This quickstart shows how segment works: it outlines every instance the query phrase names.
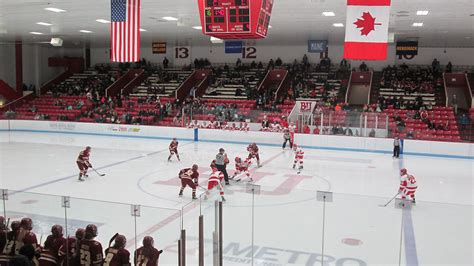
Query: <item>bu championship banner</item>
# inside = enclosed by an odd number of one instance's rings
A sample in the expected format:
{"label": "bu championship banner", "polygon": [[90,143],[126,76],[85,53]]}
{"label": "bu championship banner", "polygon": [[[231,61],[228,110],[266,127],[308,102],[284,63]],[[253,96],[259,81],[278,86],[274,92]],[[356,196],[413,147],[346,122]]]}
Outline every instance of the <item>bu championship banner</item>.
{"label": "bu championship banner", "polygon": [[385,60],[387,57],[388,41],[388,32],[391,0],[347,0],[347,10],[346,27],[344,51],[344,58],[356,60]]}
{"label": "bu championship banner", "polygon": [[396,55],[413,55],[413,56],[418,54],[418,42],[416,41],[399,41],[401,42],[397,42],[396,49]]}

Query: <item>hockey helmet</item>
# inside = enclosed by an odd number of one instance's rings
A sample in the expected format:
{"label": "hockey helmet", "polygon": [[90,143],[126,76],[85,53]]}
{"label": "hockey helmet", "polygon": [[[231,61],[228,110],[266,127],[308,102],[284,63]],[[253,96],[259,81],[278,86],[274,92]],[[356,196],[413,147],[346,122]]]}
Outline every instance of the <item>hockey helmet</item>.
{"label": "hockey helmet", "polygon": [[60,225],[53,225],[51,229],[51,232],[54,237],[59,238],[63,236],[63,227]]}
{"label": "hockey helmet", "polygon": [[115,239],[114,247],[117,248],[124,248],[126,244],[126,237],[124,235],[120,235],[119,233]]}
{"label": "hockey helmet", "polygon": [[85,230],[82,228],[78,228],[75,233],[75,236],[76,238],[82,240],[80,239],[84,239],[85,234]]}
{"label": "hockey helmet", "polygon": [[33,228],[33,223],[31,219],[27,217],[26,217],[21,220],[20,225],[23,229],[28,230],[32,230]]}
{"label": "hockey helmet", "polygon": [[402,168],[401,170],[400,168],[400,175],[404,175],[407,174],[407,169],[406,168]]}
{"label": "hockey helmet", "polygon": [[93,224],[90,224],[86,226],[85,233],[85,238],[87,239],[91,239],[97,236],[98,235],[98,231],[97,226]]}
{"label": "hockey helmet", "polygon": [[145,236],[142,243],[144,247],[153,247],[154,245],[154,239],[150,236]]}

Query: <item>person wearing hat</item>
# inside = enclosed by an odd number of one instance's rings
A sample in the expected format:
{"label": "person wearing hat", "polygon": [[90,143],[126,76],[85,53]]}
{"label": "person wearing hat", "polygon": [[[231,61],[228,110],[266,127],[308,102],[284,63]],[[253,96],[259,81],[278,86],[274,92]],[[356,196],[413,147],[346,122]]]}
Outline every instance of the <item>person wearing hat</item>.
{"label": "person wearing hat", "polygon": [[229,179],[228,174],[226,170],[226,166],[229,162],[229,161],[228,157],[223,148],[221,148],[220,147],[218,155],[217,153],[216,156],[215,162],[217,170],[222,172],[224,175],[225,184],[228,185],[229,185]]}

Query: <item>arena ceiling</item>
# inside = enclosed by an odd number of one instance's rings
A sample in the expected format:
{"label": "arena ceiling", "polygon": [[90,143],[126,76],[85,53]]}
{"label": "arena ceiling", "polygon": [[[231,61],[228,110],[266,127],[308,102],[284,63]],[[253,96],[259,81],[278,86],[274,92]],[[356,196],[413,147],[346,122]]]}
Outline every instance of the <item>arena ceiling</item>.
{"label": "arena ceiling", "polygon": [[[97,20],[110,20],[110,0],[0,0],[0,43],[7,43],[19,39],[27,43],[35,43],[48,42],[51,37],[62,37],[66,46],[81,46],[88,42],[93,46],[108,46],[110,24],[98,22]],[[395,40],[406,39],[418,39],[421,46],[442,47],[474,47],[474,0],[392,0],[390,32],[395,33]],[[325,39],[332,43],[343,43],[345,27],[333,27],[334,23],[345,23],[346,0],[275,0],[268,39],[259,42],[267,44],[289,45],[305,43],[309,39]],[[197,0],[142,0],[142,42],[162,41],[200,45],[210,44],[209,38],[202,35],[201,31],[193,28],[200,25]],[[46,10],[45,8],[57,8],[66,11],[58,13]],[[417,11],[428,11],[428,15],[424,16],[417,15]],[[334,12],[335,16],[324,16],[322,12]],[[423,27],[414,27],[412,23],[423,23]],[[165,20],[164,17],[172,17],[178,20]],[[36,36],[30,32],[42,33]]]}

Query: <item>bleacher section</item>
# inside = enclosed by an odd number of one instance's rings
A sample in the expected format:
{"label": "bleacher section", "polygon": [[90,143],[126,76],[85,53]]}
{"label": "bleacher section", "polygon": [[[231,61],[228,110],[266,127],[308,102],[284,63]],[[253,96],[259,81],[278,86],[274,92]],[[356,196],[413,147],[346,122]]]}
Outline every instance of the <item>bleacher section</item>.
{"label": "bleacher section", "polygon": [[[296,76],[296,83],[294,88],[298,100],[317,99],[315,100],[323,102],[330,98],[334,97],[339,98],[342,85],[341,80],[334,79],[336,73],[328,72],[320,72],[312,71],[314,72],[309,72],[298,80],[298,76]],[[324,87],[324,91],[320,89]]]}
{"label": "bleacher section", "polygon": [[[446,141],[460,141],[459,130],[456,121],[453,109],[449,107],[434,106],[432,111],[427,111],[428,119],[435,124],[444,126],[448,123],[448,128],[441,130],[429,129],[426,123],[425,123],[420,119],[412,119],[409,114],[415,112],[411,110],[399,110],[390,108],[384,111],[389,115],[389,130],[391,130],[393,136],[398,135],[402,138],[406,138],[408,132],[413,131],[414,137],[413,139]],[[406,125],[402,131],[398,130],[395,120],[395,115],[399,115]]]}
{"label": "bleacher section", "polygon": [[184,81],[191,75],[193,71],[188,70],[174,69],[167,69],[165,70],[156,70],[139,86],[130,94],[130,96],[141,97],[146,97],[152,95],[161,96],[159,97],[175,96],[175,92]]}
{"label": "bleacher section", "polygon": [[[255,69],[251,69],[244,71],[239,72],[232,69],[227,70],[229,71],[220,70],[213,72],[213,82],[208,89],[203,97],[207,99],[240,99],[244,100],[250,96],[245,93],[249,91],[256,90],[260,82],[264,76],[262,70]],[[241,94],[240,96],[235,95],[237,90],[240,90]]]}

